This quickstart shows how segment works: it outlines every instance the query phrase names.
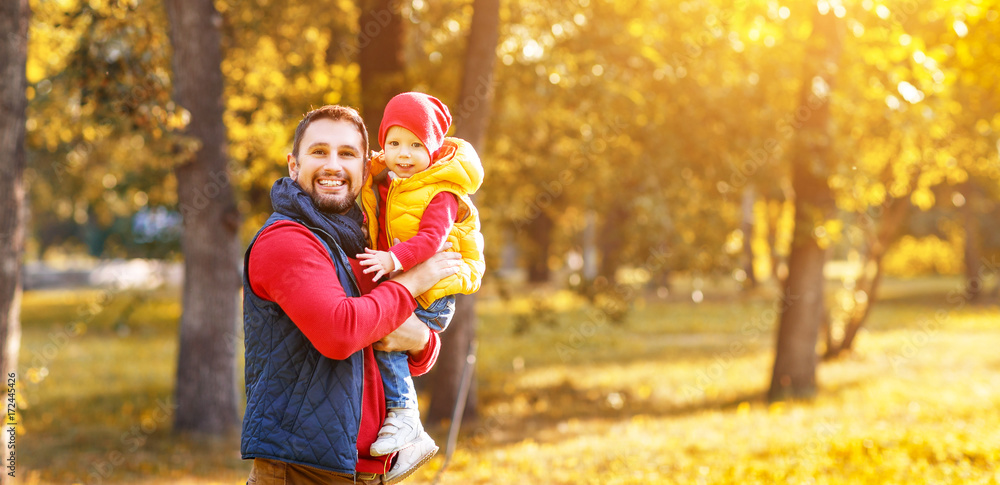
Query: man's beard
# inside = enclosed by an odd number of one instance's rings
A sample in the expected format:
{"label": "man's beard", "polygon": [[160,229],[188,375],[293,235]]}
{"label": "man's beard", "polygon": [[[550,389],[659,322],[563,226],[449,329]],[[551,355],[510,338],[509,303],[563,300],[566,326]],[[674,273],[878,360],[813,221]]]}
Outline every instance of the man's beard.
{"label": "man's beard", "polygon": [[345,213],[355,205],[356,197],[352,190],[352,195],[346,196],[321,196],[314,192],[310,194],[311,199],[320,211],[331,214],[341,214]]}
{"label": "man's beard", "polygon": [[321,194],[316,191],[314,185],[310,184],[306,185],[297,180],[296,181],[300,188],[309,195],[315,206],[322,212],[330,214],[343,214],[350,210],[355,204],[357,198],[360,194],[360,190],[355,190],[353,178],[349,177],[346,172],[340,172],[336,173],[328,172],[324,172],[323,175],[328,175],[335,176],[344,180],[347,187],[348,195],[338,196],[326,194]]}

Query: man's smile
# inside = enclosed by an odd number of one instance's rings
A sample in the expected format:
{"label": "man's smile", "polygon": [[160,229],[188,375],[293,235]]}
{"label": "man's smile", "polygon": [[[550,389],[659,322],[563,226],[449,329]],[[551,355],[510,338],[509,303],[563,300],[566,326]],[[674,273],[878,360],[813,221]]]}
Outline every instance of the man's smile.
{"label": "man's smile", "polygon": [[326,187],[339,187],[344,185],[347,183],[343,180],[323,179],[319,179],[316,184]]}
{"label": "man's smile", "polygon": [[344,178],[338,177],[333,177],[328,175],[326,176],[321,176],[316,178],[314,182],[317,192],[326,193],[332,193],[339,192],[348,186],[347,182]]}

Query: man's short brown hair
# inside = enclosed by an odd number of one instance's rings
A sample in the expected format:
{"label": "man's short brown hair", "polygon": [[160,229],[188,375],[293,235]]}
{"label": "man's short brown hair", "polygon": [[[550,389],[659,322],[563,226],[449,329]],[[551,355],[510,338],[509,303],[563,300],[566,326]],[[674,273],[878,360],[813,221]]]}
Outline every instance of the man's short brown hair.
{"label": "man's short brown hair", "polygon": [[362,142],[363,160],[367,166],[369,158],[369,147],[368,134],[365,126],[363,120],[357,110],[353,108],[339,105],[326,105],[309,112],[305,115],[296,128],[294,136],[292,155],[297,159],[302,136],[308,127],[313,121],[321,119],[329,119],[333,121],[346,121],[355,125],[362,137]]}

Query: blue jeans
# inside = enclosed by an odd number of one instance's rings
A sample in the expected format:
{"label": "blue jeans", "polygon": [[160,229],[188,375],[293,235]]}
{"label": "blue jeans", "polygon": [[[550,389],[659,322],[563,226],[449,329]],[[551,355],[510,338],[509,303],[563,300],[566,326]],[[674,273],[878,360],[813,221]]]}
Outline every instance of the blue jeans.
{"label": "blue jeans", "polygon": [[[382,377],[387,408],[404,408],[417,409],[417,397],[408,365],[408,355],[404,352],[393,352],[375,351],[375,356]],[[425,309],[419,305],[414,314],[433,331],[440,332],[446,328],[454,315],[455,307],[455,296],[449,295],[434,301]]]}

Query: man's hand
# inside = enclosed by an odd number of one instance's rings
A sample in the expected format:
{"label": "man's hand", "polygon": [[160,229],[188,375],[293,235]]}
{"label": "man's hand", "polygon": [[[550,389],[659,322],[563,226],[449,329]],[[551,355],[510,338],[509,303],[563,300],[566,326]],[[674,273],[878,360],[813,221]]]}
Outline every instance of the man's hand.
{"label": "man's hand", "polygon": [[417,354],[425,349],[430,338],[430,329],[414,315],[412,313],[400,327],[373,345],[375,350],[386,351],[403,351]]}
{"label": "man's hand", "polygon": [[[439,252],[427,260],[392,278],[392,280],[402,285],[415,297],[427,291],[443,278],[458,273],[462,262],[462,256],[456,252]],[[449,242],[446,246],[451,247]]]}
{"label": "man's hand", "polygon": [[373,272],[377,272],[371,281],[376,281],[384,275],[392,272],[397,269],[391,254],[387,251],[379,251],[369,248],[365,248],[365,253],[356,255],[360,265],[368,267],[362,271],[365,275]]}

